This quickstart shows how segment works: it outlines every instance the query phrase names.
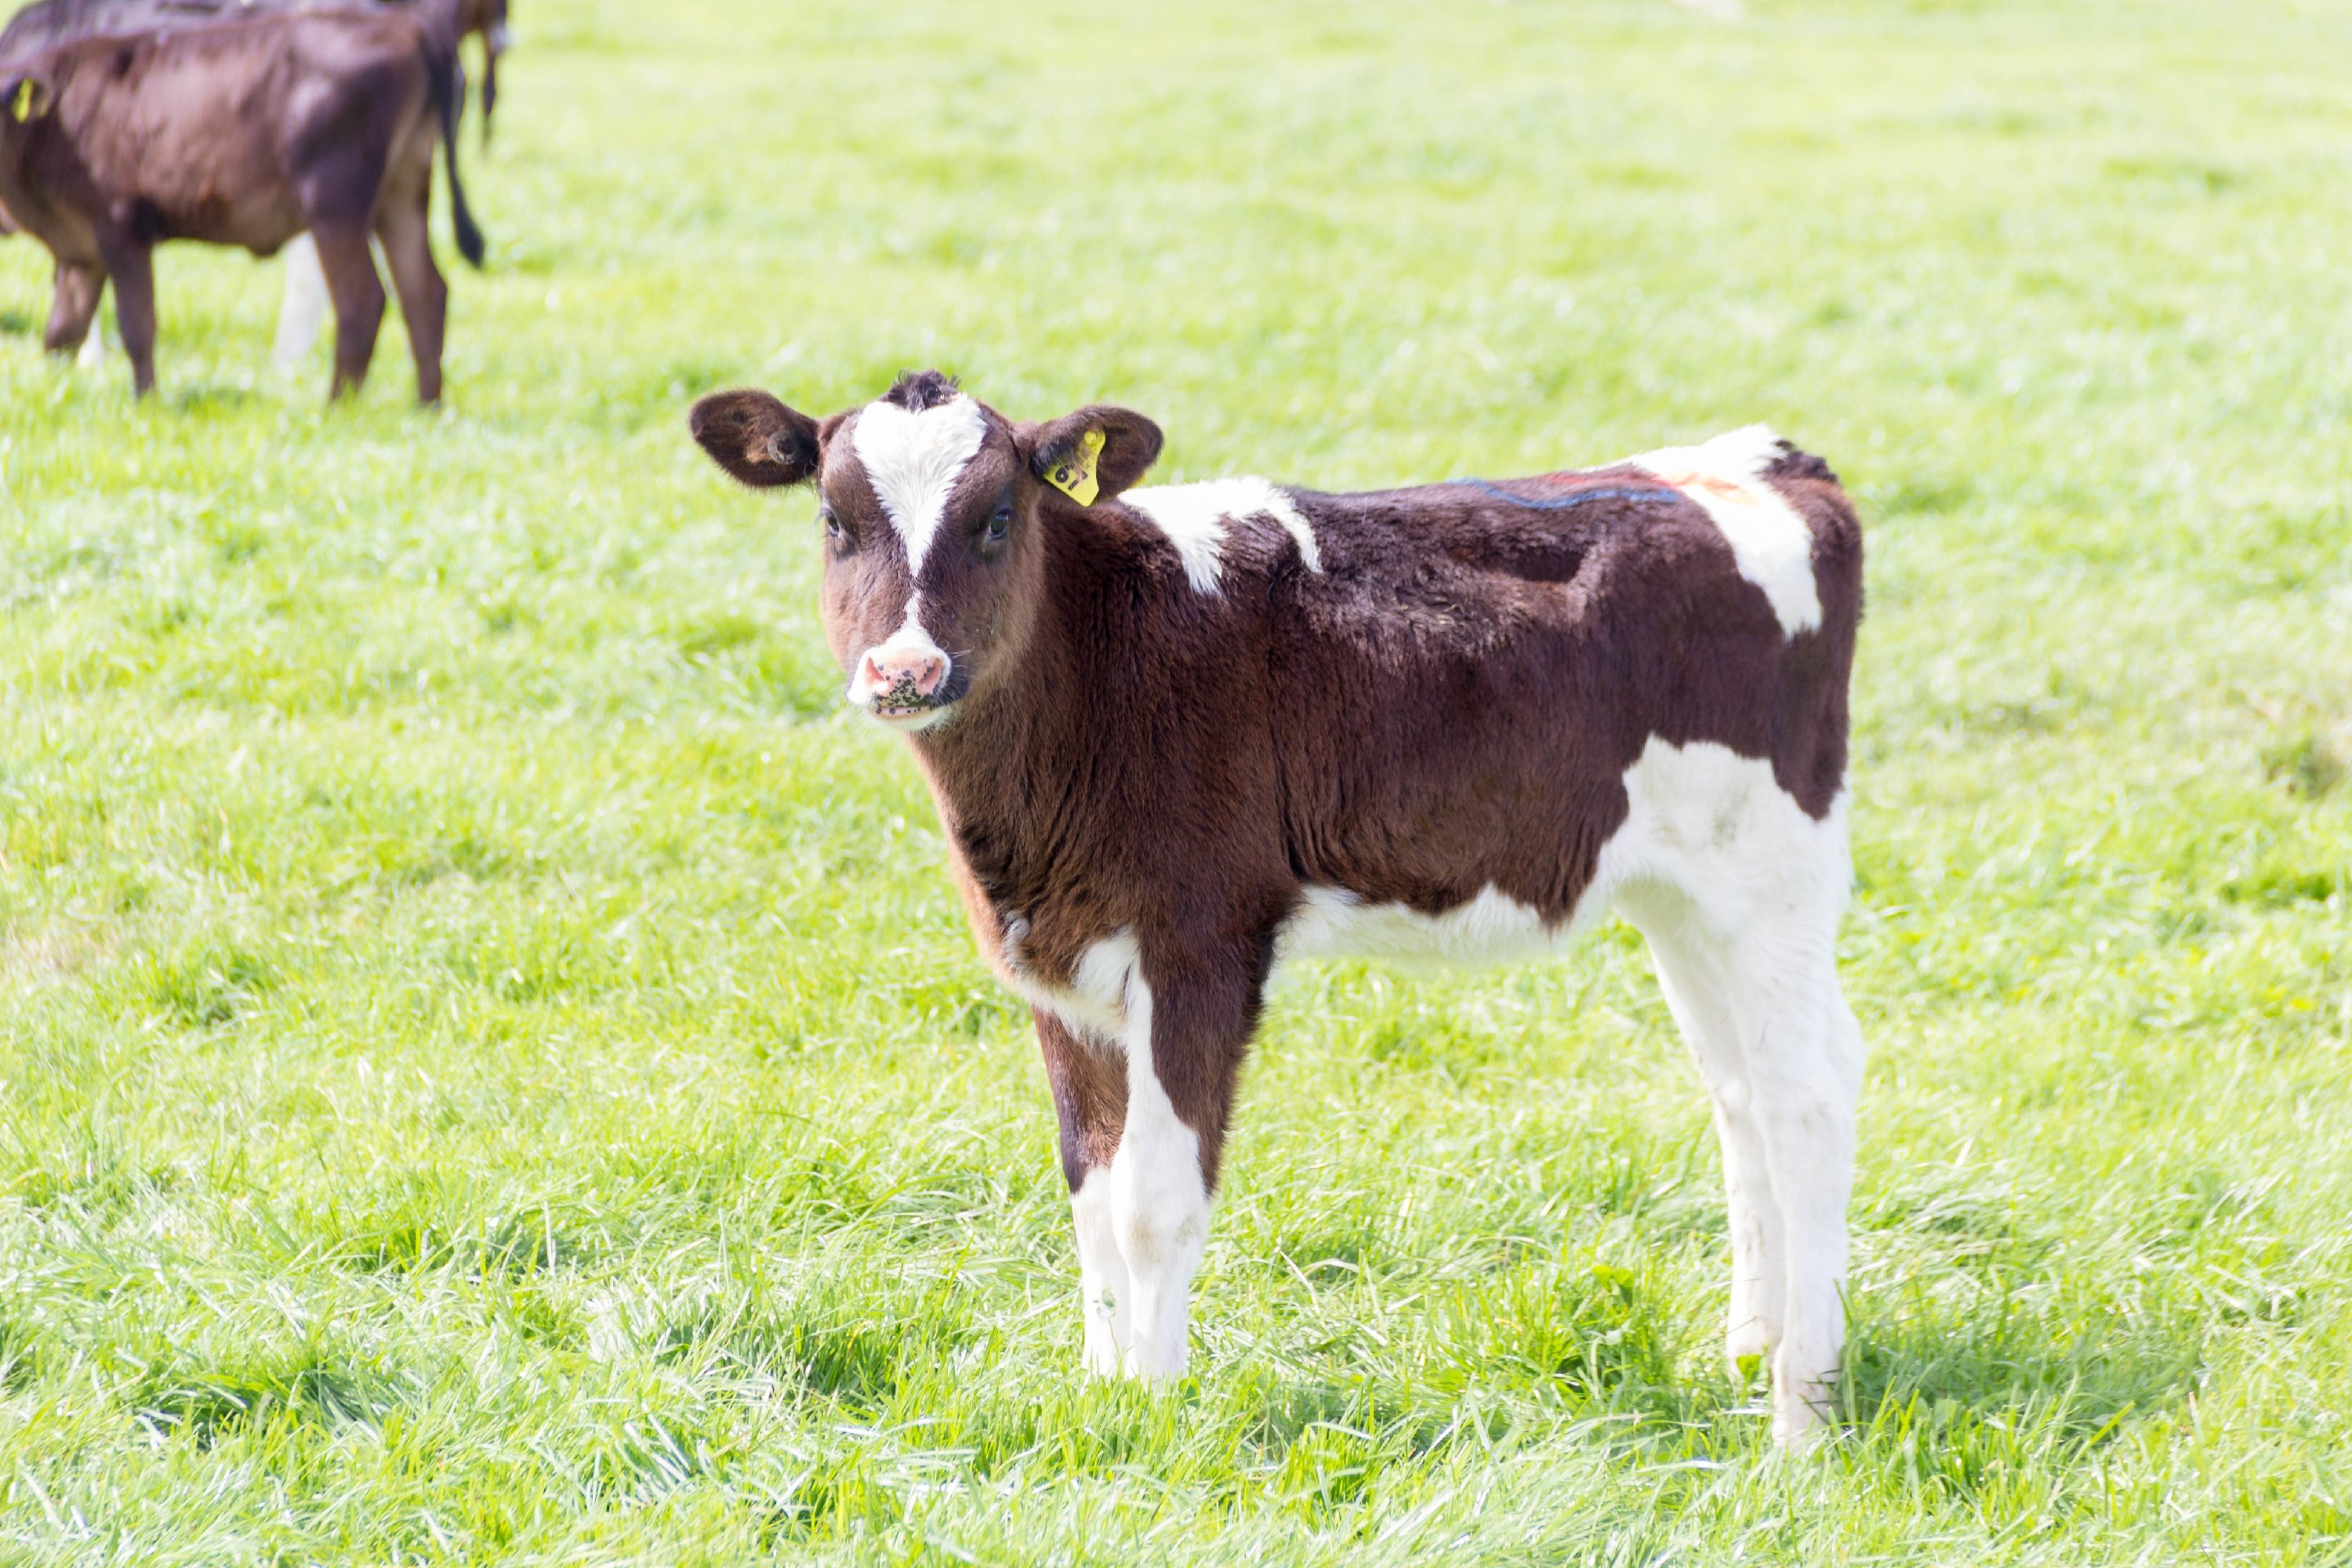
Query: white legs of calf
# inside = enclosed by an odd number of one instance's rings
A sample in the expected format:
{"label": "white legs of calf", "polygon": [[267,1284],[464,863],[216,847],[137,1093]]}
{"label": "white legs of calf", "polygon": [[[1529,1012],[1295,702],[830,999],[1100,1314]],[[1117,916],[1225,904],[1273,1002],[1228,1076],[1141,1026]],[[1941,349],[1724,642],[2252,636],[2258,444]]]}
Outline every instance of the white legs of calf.
{"label": "white legs of calf", "polygon": [[1664,997],[1696,1058],[1711,1101],[1724,1163],[1733,1270],[1727,1320],[1727,1352],[1734,1376],[1744,1379],[1781,1339],[1787,1285],[1785,1241],[1780,1210],[1773,1195],[1768,1158],[1727,984],[1706,943],[1694,940],[1676,924],[1659,922],[1644,927]]}
{"label": "white legs of calf", "polygon": [[1785,1447],[1806,1447],[1832,1410],[1843,1350],[1847,1226],[1863,1054],[1860,1030],[1841,993],[1831,951],[1836,911],[1800,907],[1785,923],[1759,924],[1728,936],[1710,928],[1699,908],[1679,896],[1652,893],[1622,901],[1649,942],[1669,1006],[1685,1034],[1709,1092],[1722,1144],[1733,1254],[1733,1281],[1727,1321],[1727,1351],[1737,1373],[1747,1357],[1769,1356],[1774,1439]]}
{"label": "white legs of calf", "polygon": [[1125,1260],[1117,1240],[1111,1198],[1112,1173],[1100,1169],[1090,1172],[1071,1199],[1079,1262],[1084,1332],[1084,1362],[1088,1373],[1109,1377],[1120,1373],[1126,1347],[1132,1342],[1132,1290]]}
{"label": "white legs of calf", "polygon": [[1097,1373],[1119,1373],[1155,1383],[1174,1380],[1187,1370],[1190,1291],[1205,1247],[1211,1205],[1200,1168],[1198,1135],[1179,1118],[1152,1066],[1150,992],[1139,975],[1129,973],[1121,1040],[1127,1060],[1128,1100],[1123,1132],[1110,1164],[1089,1173],[1072,1202],[1079,1251],[1087,1368]]}

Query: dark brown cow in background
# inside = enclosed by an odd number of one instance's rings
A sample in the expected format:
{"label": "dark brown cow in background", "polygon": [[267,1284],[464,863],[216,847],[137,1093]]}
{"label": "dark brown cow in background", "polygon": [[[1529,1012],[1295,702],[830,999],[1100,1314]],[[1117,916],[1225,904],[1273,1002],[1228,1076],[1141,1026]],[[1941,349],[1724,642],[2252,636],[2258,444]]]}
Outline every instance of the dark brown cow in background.
{"label": "dark brown cow in background", "polygon": [[1846,1220],[1864,1043],[1835,970],[1834,937],[1848,894],[1848,683],[1862,603],[1862,541],[1853,509],[1828,468],[1758,427],[1594,470],[1335,496],[1247,479],[1132,489],[1160,451],[1159,428],[1130,410],[1097,405],[1043,424],[1012,421],[929,373],[820,423],[754,391],[716,394],[695,407],[693,435],[724,469],[751,486],[815,485],[824,532],[823,618],[855,704],[907,736],[941,816],[952,867],[982,952],[1033,1006],[1073,1200],[1088,1367],[1158,1380],[1184,1372],[1189,1304],[1241,1067],[1276,966],[1305,954],[1486,959],[1547,954],[1613,909],[1641,929],[1713,1100],[1726,1169],[1732,1266],[1727,1349],[1734,1360],[1769,1354],[1776,1439],[1801,1446],[1825,1418],[1841,1363]]}
{"label": "dark brown cow in background", "polygon": [[365,378],[386,301],[369,246],[380,239],[408,323],[422,402],[438,401],[447,289],[432,255],[428,218],[435,144],[446,153],[459,249],[478,266],[484,245],[467,206],[455,157],[459,77],[447,29],[403,8],[258,14],[192,29],[68,43],[0,68],[0,205],[57,257],[59,286],[47,339],[52,349],[70,350],[87,334],[105,281],[117,289],[117,313],[139,393],[152,389],[155,324],[152,251],[161,240],[193,239],[273,254],[306,229],[315,237],[339,321],[333,393],[356,389]]}
{"label": "dark brown cow in background", "polygon": [[[186,29],[264,12],[319,8],[337,0],[36,0],[15,14],[0,33],[0,63],[92,37],[129,37]],[[496,99],[499,61],[511,44],[509,0],[341,0],[354,9],[393,5],[409,6],[455,42],[471,34],[482,37],[485,56],[482,98],[484,142],[488,142]],[[312,237],[307,232],[289,243],[285,252],[285,286],[272,361],[282,368],[290,368],[310,353],[331,305],[331,296]],[[82,342],[82,362],[94,366],[103,356],[103,332],[92,330]],[[15,231],[4,207],[0,209],[0,235]]]}
{"label": "dark brown cow in background", "polygon": [[[0,33],[0,63],[25,58],[88,37],[136,36],[276,11],[322,9],[333,0],[36,0],[14,14]],[[509,0],[346,0],[353,4],[408,5],[451,29],[452,39],[479,36],[484,50],[482,100],[484,139],[488,137],[496,100],[499,61],[511,43]]]}

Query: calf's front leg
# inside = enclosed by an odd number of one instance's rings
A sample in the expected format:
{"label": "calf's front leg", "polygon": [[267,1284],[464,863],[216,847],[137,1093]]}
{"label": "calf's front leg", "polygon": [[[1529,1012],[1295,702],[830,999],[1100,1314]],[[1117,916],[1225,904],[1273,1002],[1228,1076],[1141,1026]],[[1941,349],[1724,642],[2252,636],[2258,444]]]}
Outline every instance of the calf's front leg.
{"label": "calf's front leg", "polygon": [[1191,1289],[1205,1248],[1211,1207],[1239,1066],[1257,1008],[1257,979],[1223,973],[1213,964],[1167,966],[1156,988],[1139,961],[1127,979],[1121,1046],[1126,1058],[1127,1114],[1109,1173],[1111,1223],[1133,1295],[1131,1334],[1121,1366],[1128,1374],[1156,1383],[1180,1378],[1188,1367]]}
{"label": "calf's front leg", "polygon": [[68,355],[83,346],[89,337],[101,299],[106,277],[100,268],[59,261],[57,265],[52,312],[45,331],[44,347],[50,353]]}
{"label": "calf's front leg", "polygon": [[1126,1067],[1116,1047],[1082,1038],[1052,1014],[1040,1010],[1034,1014],[1040,1048],[1056,1110],[1062,1169],[1070,1191],[1079,1264],[1085,1365],[1091,1373],[1116,1376],[1132,1341],[1132,1288],[1115,1230],[1112,1206],[1113,1166],[1125,1124],[1128,1099]]}
{"label": "calf's front leg", "polygon": [[1190,1292],[1204,1250],[1220,1156],[1238,1068],[1256,1009],[1256,981],[1238,963],[1229,977],[1212,965],[1170,969],[1156,985],[1134,958],[1121,985],[1117,1038],[1087,1039],[1047,1013],[1038,1015],[1039,1035],[1060,1118],[1065,1173],[1070,1184],[1080,1258],[1088,1369],[1158,1382],[1173,1381],[1187,1371]]}

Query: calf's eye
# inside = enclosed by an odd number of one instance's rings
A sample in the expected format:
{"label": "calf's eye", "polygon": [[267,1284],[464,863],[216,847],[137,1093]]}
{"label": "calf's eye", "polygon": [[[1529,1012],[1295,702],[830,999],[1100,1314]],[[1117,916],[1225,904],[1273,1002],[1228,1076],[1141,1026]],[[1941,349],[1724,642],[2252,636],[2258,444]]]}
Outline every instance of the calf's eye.
{"label": "calf's eye", "polygon": [[1009,506],[1001,506],[991,515],[985,535],[986,541],[992,544],[1001,543],[1008,537],[1013,520],[1013,511]]}

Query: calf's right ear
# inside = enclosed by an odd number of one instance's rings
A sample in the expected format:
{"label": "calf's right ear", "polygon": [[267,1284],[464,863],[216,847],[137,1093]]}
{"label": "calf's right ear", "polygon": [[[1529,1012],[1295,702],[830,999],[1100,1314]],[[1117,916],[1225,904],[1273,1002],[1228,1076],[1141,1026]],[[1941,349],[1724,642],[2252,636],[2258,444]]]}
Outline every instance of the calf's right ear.
{"label": "calf's right ear", "polygon": [[0,93],[0,102],[5,102],[7,114],[19,123],[29,122],[47,115],[54,101],[54,92],[48,82],[38,75],[25,73],[7,80],[5,93]]}
{"label": "calf's right ear", "polygon": [[690,430],[694,438],[724,470],[745,485],[759,489],[803,484],[815,478],[822,462],[817,423],[761,390],[732,390],[707,395],[695,405],[690,416]]}

